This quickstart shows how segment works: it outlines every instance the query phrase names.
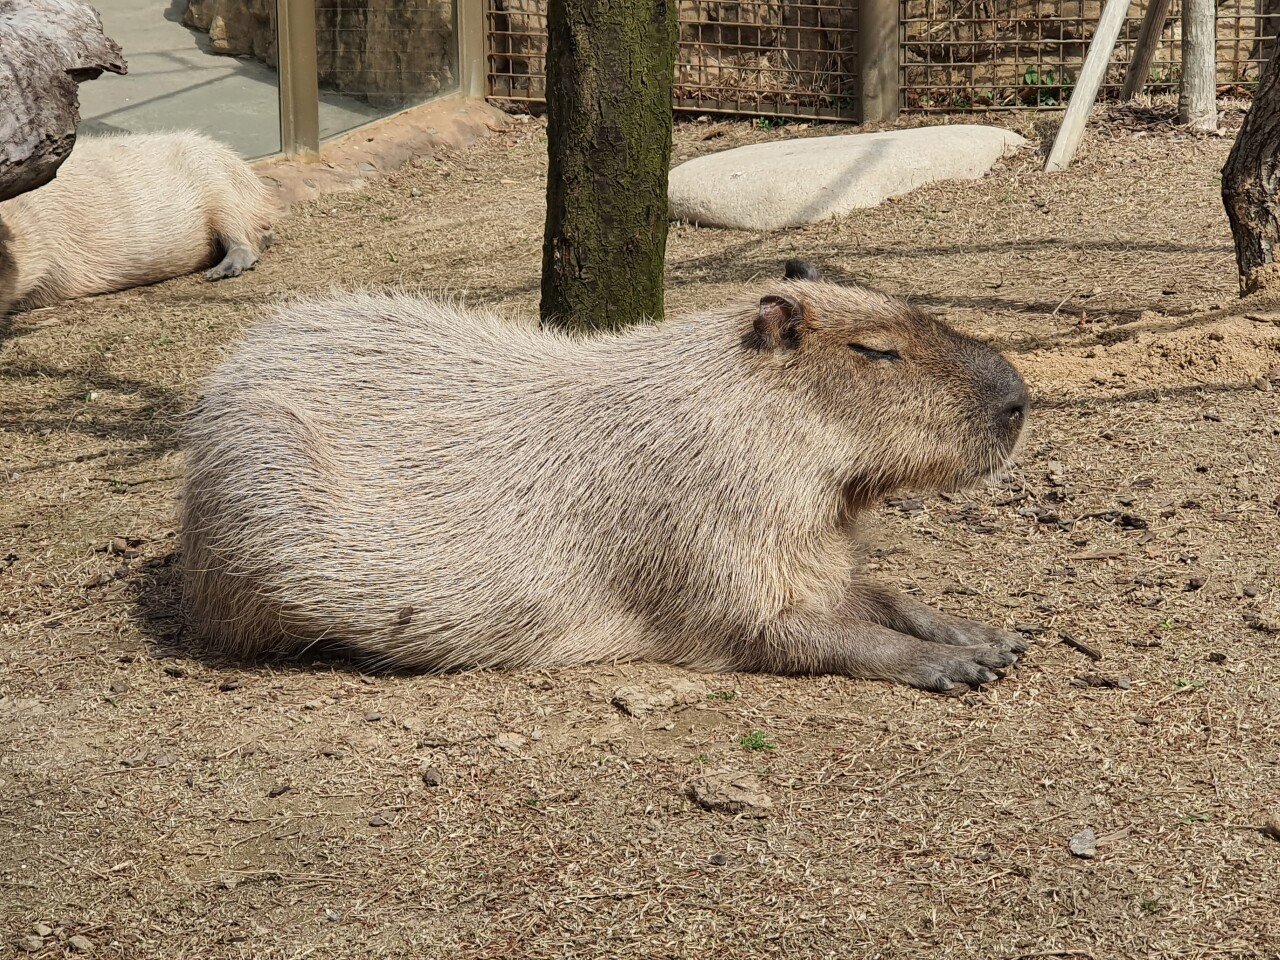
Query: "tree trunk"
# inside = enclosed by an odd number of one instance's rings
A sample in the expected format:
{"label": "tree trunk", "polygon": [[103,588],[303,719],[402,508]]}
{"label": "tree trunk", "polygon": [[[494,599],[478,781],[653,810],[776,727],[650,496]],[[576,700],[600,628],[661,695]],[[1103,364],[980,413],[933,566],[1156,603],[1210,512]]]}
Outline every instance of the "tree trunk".
{"label": "tree trunk", "polygon": [[127,69],[119,47],[102,33],[102,22],[92,7],[77,0],[0,0],[0,201],[34,189],[50,181],[74,145],[78,118],[77,83],[98,76],[105,70],[121,74]]}
{"label": "tree trunk", "polygon": [[549,153],[546,226],[544,239],[541,311],[543,322],[577,331],[614,329],[650,318],[661,319],[663,311],[663,270],[667,228],[667,180],[672,138],[672,92],[677,42],[677,0],[551,0],[548,15],[547,101]]}
{"label": "tree trunk", "polygon": [[1212,131],[1217,130],[1216,91],[1216,11],[1214,0],[1182,0],[1182,76],[1179,100],[1178,121],[1197,130]]}
{"label": "tree trunk", "polygon": [[1278,287],[1275,251],[1280,239],[1280,69],[1280,44],[1276,44],[1255,92],[1253,101],[1222,172],[1222,197],[1234,238],[1242,296],[1268,287]]}

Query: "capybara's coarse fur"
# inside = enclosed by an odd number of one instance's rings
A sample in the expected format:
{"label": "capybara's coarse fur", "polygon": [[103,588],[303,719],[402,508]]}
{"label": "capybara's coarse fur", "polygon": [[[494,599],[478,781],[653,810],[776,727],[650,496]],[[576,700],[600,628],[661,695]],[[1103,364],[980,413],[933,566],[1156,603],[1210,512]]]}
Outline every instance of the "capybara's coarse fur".
{"label": "capybara's coarse fur", "polygon": [[269,242],[276,207],[267,190],[248,165],[225,145],[193,132],[80,138],[52,182],[0,204],[0,314],[155,282],[205,268],[209,280],[235,276],[252,267]]}
{"label": "capybara's coarse fur", "polygon": [[237,656],[297,652],[317,642],[337,642],[383,663],[420,668],[515,667],[647,658],[700,669],[842,674],[891,679],[937,690],[989,681],[1026,646],[1013,634],[952,617],[863,580],[854,529],[858,513],[899,487],[955,488],[987,476],[1007,462],[1021,431],[1028,396],[1016,371],[994,351],[888,296],[819,282],[779,280],[752,297],[707,314],[585,339],[513,324],[487,312],[398,296],[354,295],[292,305],[258,328],[209,381],[189,423],[182,529],[188,623],[208,644]]}

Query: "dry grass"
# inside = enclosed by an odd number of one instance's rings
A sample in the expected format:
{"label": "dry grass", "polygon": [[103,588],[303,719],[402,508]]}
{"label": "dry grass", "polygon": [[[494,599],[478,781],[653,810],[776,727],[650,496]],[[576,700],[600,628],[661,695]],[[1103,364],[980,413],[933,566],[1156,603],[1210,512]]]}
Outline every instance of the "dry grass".
{"label": "dry grass", "polygon": [[[1229,141],[1179,138],[1126,121],[1098,126],[1070,173],[1047,179],[1028,156],[976,184],[934,187],[877,210],[772,237],[679,227],[671,235],[668,288],[674,310],[708,305],[800,254],[841,276],[902,292],[1003,344],[1029,375],[1039,411],[1018,479],[1005,487],[886,505],[880,515],[880,573],[956,610],[1036,630],[1039,642],[1010,679],[959,700],[840,678],[712,677],[707,701],[636,721],[609,705],[615,687],[673,679],[680,671],[648,664],[516,674],[366,676],[347,663],[229,664],[191,657],[173,609],[174,418],[223,348],[275,298],[336,286],[405,284],[535,308],[545,140],[536,122],[463,154],[426,160],[360,196],[303,207],[279,230],[279,242],[252,275],[212,287],[192,278],[18,317],[0,351],[0,929],[6,948],[40,922],[56,928],[36,957],[61,957],[72,934],[108,958],[641,957],[1202,958],[1279,956],[1280,844],[1257,829],[1280,804],[1280,613],[1278,402],[1252,382],[1280,361],[1280,312],[1234,302],[1233,260],[1216,178]],[[720,767],[758,775],[777,808],[762,822],[700,811],[682,793],[689,776]],[[690,154],[778,134],[733,124],[682,127],[677,153]],[[1085,826],[1101,837],[1095,860],[1073,859],[1066,842]],[[749,751],[739,738],[759,730],[776,749]],[[1128,689],[1079,685],[1087,675],[1129,681]],[[1061,637],[1082,641],[1105,657],[1096,663]],[[528,738],[508,751],[494,742],[502,732]],[[423,784],[424,765],[440,769],[441,786]]]}

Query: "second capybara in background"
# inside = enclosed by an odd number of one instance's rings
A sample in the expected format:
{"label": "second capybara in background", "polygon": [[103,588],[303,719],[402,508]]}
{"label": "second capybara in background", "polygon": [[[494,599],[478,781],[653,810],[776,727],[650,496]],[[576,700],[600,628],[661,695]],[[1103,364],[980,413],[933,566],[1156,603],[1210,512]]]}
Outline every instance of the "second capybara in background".
{"label": "second capybara in background", "polygon": [[894,680],[937,691],[992,681],[1026,644],[1003,630],[950,616],[866,579],[859,568],[858,515],[894,489],[965,487],[1001,469],[1016,448],[1027,412],[1028,394],[1016,370],[994,350],[897,300],[872,291],[814,281],[811,268],[791,264],[789,277],[706,314],[589,338],[518,326],[483,310],[399,296],[351,295],[289,305],[256,329],[210,379],[188,425],[182,525],[185,598],[190,627],[208,645],[236,655],[295,653],[319,642],[335,642],[383,663],[439,670],[647,659],[707,670],[837,674]]}
{"label": "second capybara in background", "polygon": [[267,189],[246,162],[224,145],[194,132],[80,138],[52,182],[0,204],[0,314],[151,283],[203,269],[208,280],[233,277],[252,267],[269,243],[277,208]]}

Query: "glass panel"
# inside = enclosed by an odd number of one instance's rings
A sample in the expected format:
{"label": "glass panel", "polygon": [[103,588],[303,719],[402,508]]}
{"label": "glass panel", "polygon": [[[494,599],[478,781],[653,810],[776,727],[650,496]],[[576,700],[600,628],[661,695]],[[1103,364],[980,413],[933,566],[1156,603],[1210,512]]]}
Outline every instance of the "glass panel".
{"label": "glass panel", "polygon": [[194,129],[227,143],[248,159],[269,155],[280,151],[278,94],[275,68],[252,55],[275,57],[274,0],[106,0],[93,0],[109,36],[122,46],[129,73],[122,77],[108,74],[80,86],[81,131],[92,133],[166,131],[178,129]]}
{"label": "glass panel", "polygon": [[326,137],[457,89],[456,14],[454,0],[317,0],[316,8],[321,137]]}

